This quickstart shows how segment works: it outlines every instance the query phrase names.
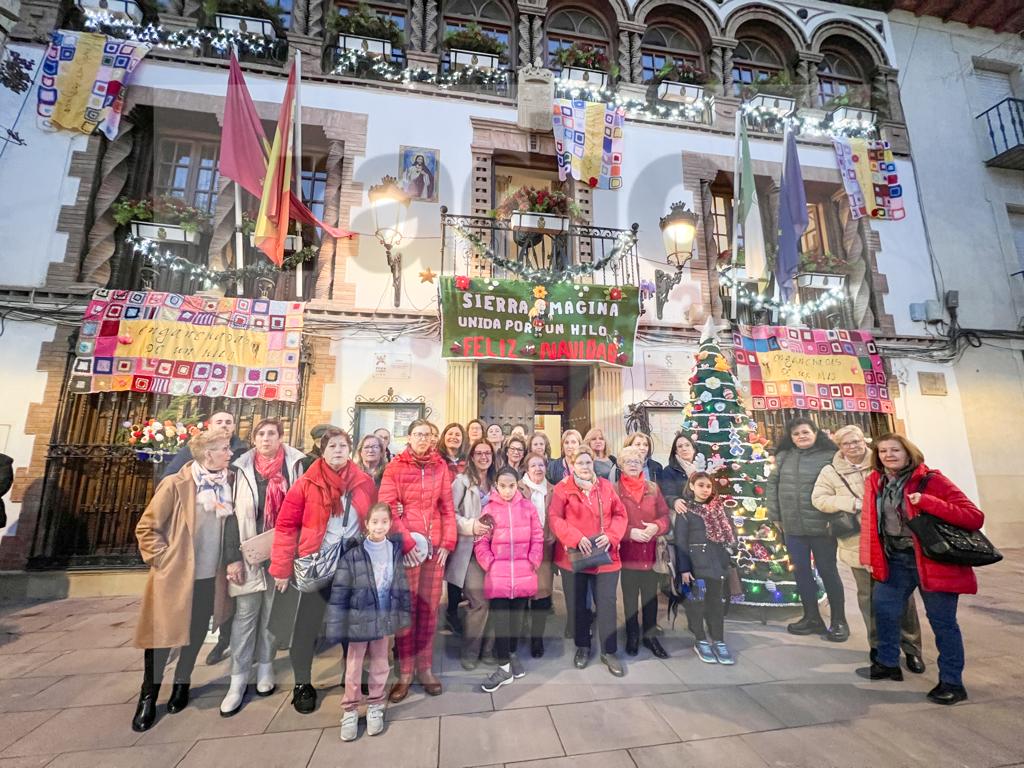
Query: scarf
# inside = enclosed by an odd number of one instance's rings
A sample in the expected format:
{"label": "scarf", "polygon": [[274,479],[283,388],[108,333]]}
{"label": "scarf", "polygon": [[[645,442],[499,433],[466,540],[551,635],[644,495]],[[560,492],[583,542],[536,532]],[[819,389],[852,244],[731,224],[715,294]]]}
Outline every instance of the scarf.
{"label": "scarf", "polygon": [[321,459],[319,463],[321,468],[320,473],[327,487],[329,498],[327,504],[331,511],[331,516],[340,516],[343,510],[341,501],[350,485],[349,478],[352,462],[348,461],[340,470],[335,470],[325,461]]}
{"label": "scarf", "polygon": [[254,464],[256,472],[267,481],[265,496],[264,519],[264,531],[270,530],[275,527],[277,515],[282,505],[288,489],[288,482],[284,474],[284,466],[285,452],[283,446],[280,446],[278,452],[273,456],[268,458],[256,451]]}
{"label": "scarf", "polygon": [[686,512],[700,517],[704,522],[708,541],[723,544],[735,542],[735,534],[725,512],[723,499],[717,496],[704,504],[691,499],[685,502]]}
{"label": "scarf", "polygon": [[227,468],[214,472],[205,469],[196,461],[192,461],[192,475],[197,488],[196,501],[206,513],[215,513],[218,518],[226,518],[233,514],[232,492],[229,472]]}
{"label": "scarf", "polygon": [[631,477],[625,474],[620,474],[619,481],[620,486],[625,493],[639,504],[641,501],[646,490],[646,481],[643,476]]}
{"label": "scarf", "polygon": [[684,472],[687,477],[691,477],[695,473],[700,471],[695,463],[691,461],[684,461],[676,458],[676,462],[681,470]]}
{"label": "scarf", "polygon": [[595,486],[597,482],[596,475],[593,480],[585,480],[573,471],[571,477],[577,488],[585,495],[589,496],[590,492]]}
{"label": "scarf", "polygon": [[546,498],[548,493],[548,489],[546,480],[542,480],[540,484],[533,483],[527,476],[523,476],[521,482],[530,492],[530,499],[533,505],[536,509],[542,526],[545,524],[546,512]]}
{"label": "scarf", "polygon": [[906,528],[906,517],[904,509],[904,490],[907,482],[913,472],[913,468],[909,466],[894,475],[883,474],[883,480],[877,500],[877,511],[881,513],[884,519],[885,510],[895,513],[899,520],[902,528]]}

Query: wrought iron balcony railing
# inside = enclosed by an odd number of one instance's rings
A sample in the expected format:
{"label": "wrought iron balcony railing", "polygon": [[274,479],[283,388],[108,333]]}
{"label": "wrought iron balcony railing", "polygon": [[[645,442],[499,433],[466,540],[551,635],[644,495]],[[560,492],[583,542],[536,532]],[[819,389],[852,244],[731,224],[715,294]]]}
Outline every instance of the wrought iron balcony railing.
{"label": "wrought iron balcony railing", "polygon": [[975,117],[987,139],[985,162],[987,166],[1018,170],[1024,170],[1024,99],[1007,98]]}

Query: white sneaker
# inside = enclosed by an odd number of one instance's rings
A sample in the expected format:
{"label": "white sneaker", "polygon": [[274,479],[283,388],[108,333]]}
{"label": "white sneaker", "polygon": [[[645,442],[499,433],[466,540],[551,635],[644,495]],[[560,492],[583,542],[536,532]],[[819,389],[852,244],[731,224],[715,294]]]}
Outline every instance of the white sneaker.
{"label": "white sneaker", "polygon": [[231,675],[229,690],[220,706],[220,713],[222,717],[230,717],[238,713],[241,709],[247,684],[248,675],[242,674],[240,675]]}
{"label": "white sneaker", "polygon": [[259,696],[269,696],[275,691],[276,687],[273,666],[273,662],[269,663],[259,663],[257,666],[257,680],[256,689]]}
{"label": "white sneaker", "polygon": [[368,706],[366,718],[367,724],[366,732],[368,736],[373,736],[378,735],[384,731],[385,704],[373,704]]}
{"label": "white sneaker", "polygon": [[359,718],[358,711],[354,710],[352,711],[346,711],[343,715],[341,722],[340,739],[346,742],[354,741],[358,735],[358,722]]}

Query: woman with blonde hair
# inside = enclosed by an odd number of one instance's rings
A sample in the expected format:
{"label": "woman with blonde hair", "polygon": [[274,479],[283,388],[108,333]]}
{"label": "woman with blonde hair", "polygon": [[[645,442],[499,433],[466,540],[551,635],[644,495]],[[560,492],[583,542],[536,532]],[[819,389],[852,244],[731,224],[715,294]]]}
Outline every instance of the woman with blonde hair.
{"label": "woman with blonde hair", "polygon": [[[662,480],[663,466],[651,457],[653,442],[650,436],[642,432],[635,432],[626,436],[622,448],[636,447],[640,450],[644,458],[644,465],[642,475],[646,480],[660,484]],[[617,481],[619,472],[618,467],[613,466],[608,479],[613,482]]]}
{"label": "woman with blonde hair", "polygon": [[549,459],[548,466],[548,480],[553,484],[558,484],[563,478],[572,474],[572,460],[582,445],[582,436],[580,432],[574,429],[568,429],[561,434],[561,459]]}
{"label": "woman with blonde hair", "polygon": [[546,434],[542,432],[535,432],[529,436],[527,444],[531,455],[538,455],[544,457],[546,461],[551,460],[551,445],[550,440]]}
{"label": "woman with blonde hair", "polygon": [[604,431],[599,427],[595,427],[588,430],[582,441],[583,445],[589,448],[594,454],[595,471],[599,477],[608,478],[613,468],[616,464],[616,457],[609,453],[608,445]]}
{"label": "woman with blonde hair", "polygon": [[363,436],[359,443],[355,458],[355,464],[374,480],[375,487],[379,489],[384,470],[387,465],[383,440],[377,434],[372,433]]}

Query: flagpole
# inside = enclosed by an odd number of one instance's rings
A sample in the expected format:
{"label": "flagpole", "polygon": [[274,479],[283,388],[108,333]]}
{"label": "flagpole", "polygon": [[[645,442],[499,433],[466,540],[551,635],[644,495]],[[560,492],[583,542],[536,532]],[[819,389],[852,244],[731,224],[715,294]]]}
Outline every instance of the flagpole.
{"label": "flagpole", "polygon": [[[297,196],[303,203],[302,152],[301,83],[301,51],[296,47],[295,58],[296,80],[294,114],[294,152],[296,176]],[[296,298],[303,299],[303,265],[301,254],[295,268],[295,290]],[[301,224],[297,222],[296,227],[300,252],[303,246]]]}
{"label": "flagpole", "polygon": [[[242,216],[242,202],[241,191],[239,183],[235,180],[234,185],[235,238],[236,268],[239,272],[236,282],[236,291],[239,296],[243,295],[244,287],[243,278],[241,272],[244,268],[244,238]],[[232,45],[232,54],[237,60],[237,46]]]}
{"label": "flagpole", "polygon": [[[738,230],[740,199],[739,194],[741,170],[740,163],[741,148],[740,143],[740,122],[742,118],[741,110],[737,109],[735,116],[735,134],[736,146],[734,160],[734,180],[732,201],[733,205],[732,214],[732,263],[735,282],[735,274],[738,267]],[[731,319],[736,320],[738,309],[738,299],[739,285],[734,284],[732,288],[731,307]]]}

